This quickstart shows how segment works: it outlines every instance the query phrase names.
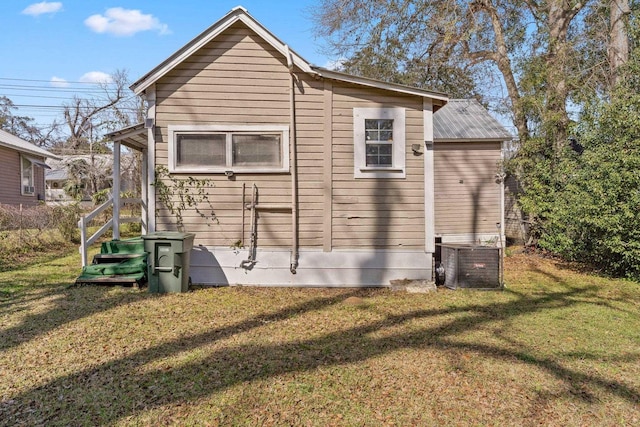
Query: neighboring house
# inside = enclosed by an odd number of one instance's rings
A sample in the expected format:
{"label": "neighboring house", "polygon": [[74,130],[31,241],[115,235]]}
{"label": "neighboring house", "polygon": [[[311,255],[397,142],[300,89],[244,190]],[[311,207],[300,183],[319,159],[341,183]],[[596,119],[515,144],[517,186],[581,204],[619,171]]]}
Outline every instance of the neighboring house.
{"label": "neighboring house", "polygon": [[[66,204],[76,200],[65,191],[65,187],[70,180],[74,180],[71,169],[75,169],[75,174],[79,174],[83,193],[82,200],[91,201],[90,185],[86,182],[90,175],[94,176],[97,182],[98,190],[112,187],[112,181],[113,156],[109,154],[79,155],[64,155],[56,160],[48,160],[47,163],[51,169],[46,171],[45,175],[46,191],[46,203],[51,204]],[[138,175],[135,163],[135,156],[129,152],[121,157],[121,192],[135,192],[137,185],[133,177]]]}
{"label": "neighboring house", "polygon": [[50,167],[45,164],[45,159],[59,159],[55,155],[31,143],[0,129],[0,203],[18,206],[36,206],[40,201],[44,201],[45,189],[44,170]]}
{"label": "neighboring house", "polygon": [[175,219],[155,197],[154,170],[163,165],[176,179],[192,177],[205,180],[218,223],[210,225],[192,210],[184,214],[185,229],[196,234],[196,246],[191,255],[191,276],[194,283],[217,285],[236,284],[310,286],[357,286],[388,285],[392,279],[430,279],[437,238],[455,242],[501,241],[502,214],[499,169],[501,140],[512,138],[476,101],[460,100],[450,101],[445,94],[339,73],[310,65],[239,6],[131,86],[135,93],[144,97],[149,105],[147,122],[111,134],[112,141],[140,149],[147,160],[148,231],[175,229]]}
{"label": "neighboring house", "polygon": [[54,166],[49,166],[53,168],[45,171],[45,185],[46,189],[45,198],[47,204],[65,204],[73,202],[75,200],[65,192],[64,188],[69,178],[68,172],[65,168],[59,169],[53,169]]}

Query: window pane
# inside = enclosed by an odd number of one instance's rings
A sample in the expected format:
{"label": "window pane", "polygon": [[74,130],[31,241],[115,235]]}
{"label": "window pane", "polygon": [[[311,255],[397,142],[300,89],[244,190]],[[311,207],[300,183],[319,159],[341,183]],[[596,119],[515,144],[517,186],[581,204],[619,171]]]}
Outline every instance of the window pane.
{"label": "window pane", "polygon": [[281,150],[281,134],[235,134],[232,136],[233,166],[259,166],[282,167]]}
{"label": "window pane", "polygon": [[393,138],[393,132],[391,131],[383,130],[385,131],[380,131],[380,135],[379,140],[382,141],[391,141]]}
{"label": "window pane", "polygon": [[369,119],[365,119],[365,130],[375,130],[379,129],[378,122],[380,120]]}
{"label": "window pane", "polygon": [[366,166],[392,166],[392,144],[367,144],[366,149]]}
{"label": "window pane", "polygon": [[223,134],[177,134],[177,166],[226,166],[226,136]]}
{"label": "window pane", "polygon": [[385,119],[365,119],[365,137],[367,141],[389,141],[393,140],[393,120]]}
{"label": "window pane", "polygon": [[392,130],[393,128],[393,120],[378,120],[379,125],[381,130]]}
{"label": "window pane", "polygon": [[22,180],[23,191],[21,191],[25,194],[29,194],[33,193],[34,182],[33,181],[33,167],[32,162],[25,158],[21,158],[22,162]]}

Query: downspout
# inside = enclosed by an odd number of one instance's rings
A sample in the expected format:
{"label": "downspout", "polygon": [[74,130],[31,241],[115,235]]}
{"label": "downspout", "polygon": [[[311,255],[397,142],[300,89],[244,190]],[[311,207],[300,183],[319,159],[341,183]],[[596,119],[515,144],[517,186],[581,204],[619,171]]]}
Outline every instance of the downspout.
{"label": "downspout", "polygon": [[292,55],[287,44],[285,45],[287,64],[290,76],[290,131],[291,153],[291,188],[292,232],[292,248],[290,260],[290,272],[295,275],[298,265],[299,252],[298,243],[298,223],[297,219],[298,213],[298,192],[297,159],[296,136],[295,98],[295,86],[294,65]]}

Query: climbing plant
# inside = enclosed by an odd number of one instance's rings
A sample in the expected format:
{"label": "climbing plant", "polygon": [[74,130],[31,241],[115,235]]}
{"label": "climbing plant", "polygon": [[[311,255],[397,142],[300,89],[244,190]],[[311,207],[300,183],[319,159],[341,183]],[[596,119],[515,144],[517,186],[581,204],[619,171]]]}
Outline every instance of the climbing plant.
{"label": "climbing plant", "polygon": [[[184,178],[179,178],[169,173],[168,169],[164,166],[157,166],[155,170],[155,180],[153,185],[156,189],[156,197],[158,201],[164,205],[171,214],[175,216],[178,230],[184,231],[184,219],[183,214],[185,210],[190,209],[195,211],[199,216],[205,220],[208,227],[214,222],[218,222],[213,206],[208,197],[207,189],[213,187],[211,180],[205,179],[197,179],[191,176]],[[200,208],[204,205],[204,209]]]}

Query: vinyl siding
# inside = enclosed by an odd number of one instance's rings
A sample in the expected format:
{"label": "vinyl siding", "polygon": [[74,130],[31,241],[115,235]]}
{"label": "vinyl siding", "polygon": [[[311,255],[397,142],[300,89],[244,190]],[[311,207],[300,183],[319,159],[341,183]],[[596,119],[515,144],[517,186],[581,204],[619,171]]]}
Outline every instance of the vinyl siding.
{"label": "vinyl siding", "polygon": [[[423,123],[422,98],[336,82],[330,85],[331,97],[328,106],[326,82],[296,70],[295,103],[298,174],[298,240],[301,248],[424,248],[424,158],[413,154],[410,144],[417,143],[423,146]],[[168,124],[290,124],[290,77],[284,57],[242,24],[237,23],[156,82],[156,164],[166,165],[168,161]],[[245,209],[243,222],[242,186],[245,185],[245,203],[250,202],[253,184],[257,184],[260,204],[291,204],[291,173],[255,174],[236,173],[231,181],[221,174],[197,174],[211,182],[208,192],[218,220],[217,224],[209,225],[193,210],[184,214],[186,229],[197,234],[196,243],[211,246],[229,246],[239,241],[249,245],[250,212]],[[353,138],[353,107],[395,107],[406,109],[406,179],[354,179]],[[257,234],[258,247],[290,247],[292,235],[291,211],[259,211]],[[157,229],[172,229],[176,219],[158,204]],[[330,132],[330,141],[325,140],[325,132]]]}
{"label": "vinyl siding", "polygon": [[[206,46],[171,71],[156,83],[156,164],[166,165],[168,161],[168,124],[259,124],[290,125],[290,75],[284,58],[270,46],[239,22],[231,27]],[[240,240],[248,247],[250,235],[250,211],[245,209],[243,226],[243,183],[245,187],[245,203],[250,203],[253,183],[257,184],[259,204],[280,204],[291,205],[291,173],[272,173],[262,174],[236,173],[232,180],[221,174],[199,174],[194,177],[207,179],[211,184],[207,191],[219,222],[209,225],[193,210],[184,214],[186,229],[197,234],[196,244],[216,246],[229,246]],[[323,108],[323,83],[312,79],[303,73],[296,73],[297,154],[299,177],[299,245],[309,247],[322,246],[323,199],[322,194],[323,166],[322,162],[324,113]],[[257,243],[259,247],[290,247],[292,237],[291,210],[258,211]],[[158,230],[174,228],[175,218],[158,204],[157,225]],[[177,178],[189,176],[176,174]]]}
{"label": "vinyl siding", "polygon": [[501,187],[495,178],[501,157],[501,144],[497,142],[476,142],[460,143],[436,142],[434,146],[435,180],[435,222],[436,234],[459,234],[472,235],[497,233],[499,229],[495,225],[501,221],[501,202],[500,195]]}
{"label": "vinyl siding", "polygon": [[[21,183],[20,152],[6,147],[0,147],[0,160],[3,164],[0,168],[0,203],[12,205],[34,206],[39,204],[38,195],[44,198],[44,170],[40,167],[34,165],[34,177],[35,195],[21,195]],[[28,156],[44,161],[44,159],[33,155]]]}
{"label": "vinyl siding", "polygon": [[[410,144],[424,145],[422,98],[395,94],[387,91],[363,88],[353,85],[334,83],[332,111],[333,120],[332,139],[332,246],[337,249],[348,248],[424,248],[424,158],[413,154]],[[405,107],[405,139],[406,179],[354,178],[353,107]]]}

